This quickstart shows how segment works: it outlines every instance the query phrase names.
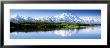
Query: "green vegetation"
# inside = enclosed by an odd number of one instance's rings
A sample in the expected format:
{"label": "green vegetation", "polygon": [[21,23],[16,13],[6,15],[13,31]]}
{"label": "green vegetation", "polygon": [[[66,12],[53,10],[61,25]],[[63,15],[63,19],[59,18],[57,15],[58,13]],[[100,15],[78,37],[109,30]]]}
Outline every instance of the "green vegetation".
{"label": "green vegetation", "polygon": [[74,29],[78,28],[76,29],[83,28],[90,26],[95,26],[95,24],[85,24],[77,23],[63,22],[55,22],[41,21],[35,21],[31,22],[27,21],[22,21],[24,22],[15,22],[17,23],[10,22],[10,27],[11,31],[19,30],[23,30],[27,31],[31,30],[29,31],[34,30],[40,31],[38,30],[43,31],[41,30],[45,31],[49,30],[62,29]]}

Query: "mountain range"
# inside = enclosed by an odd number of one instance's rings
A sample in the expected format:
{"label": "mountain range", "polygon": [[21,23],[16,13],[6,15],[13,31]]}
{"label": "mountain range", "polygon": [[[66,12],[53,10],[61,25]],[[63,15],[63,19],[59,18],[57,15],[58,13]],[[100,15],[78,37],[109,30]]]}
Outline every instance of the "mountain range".
{"label": "mountain range", "polygon": [[101,17],[99,16],[82,16],[84,17],[77,16],[71,13],[62,13],[51,17],[47,17],[35,18],[30,17],[26,16],[15,15],[15,16],[10,18],[11,23],[12,22],[16,22],[27,21],[34,21],[38,20],[45,21],[45,20],[51,22],[72,22],[79,23],[92,24],[101,24]]}

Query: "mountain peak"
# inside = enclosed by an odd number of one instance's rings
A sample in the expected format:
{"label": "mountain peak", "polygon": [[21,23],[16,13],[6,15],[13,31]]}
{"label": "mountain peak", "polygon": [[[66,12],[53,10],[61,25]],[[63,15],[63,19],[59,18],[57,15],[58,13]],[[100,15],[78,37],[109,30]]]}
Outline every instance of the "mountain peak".
{"label": "mountain peak", "polygon": [[65,12],[61,14],[63,16],[72,15],[72,13],[67,13]]}
{"label": "mountain peak", "polygon": [[55,17],[59,18],[63,18],[68,16],[72,16],[72,13],[68,13],[64,12],[62,13],[55,16]]}
{"label": "mountain peak", "polygon": [[[17,14],[17,15],[11,16],[11,19],[14,19],[18,21],[33,21],[33,20],[42,20],[42,21],[45,21],[46,20],[50,22],[76,22],[76,23],[96,23],[97,24],[99,22],[100,25],[100,18],[98,17],[98,18],[94,17],[93,19],[88,19],[88,20],[85,20],[85,18],[83,17],[82,18],[80,16],[77,16],[69,12],[64,12],[55,16],[49,16],[49,17],[33,18],[28,16],[22,16]],[[84,17],[89,18],[87,16]],[[93,16],[89,17],[92,18]],[[98,19],[99,18],[99,19]]]}

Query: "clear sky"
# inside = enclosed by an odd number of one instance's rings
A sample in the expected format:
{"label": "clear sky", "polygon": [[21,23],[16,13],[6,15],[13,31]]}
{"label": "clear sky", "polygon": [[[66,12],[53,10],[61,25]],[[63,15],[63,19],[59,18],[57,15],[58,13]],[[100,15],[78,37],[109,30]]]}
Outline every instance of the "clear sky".
{"label": "clear sky", "polygon": [[101,10],[26,10],[16,9],[12,9],[11,8],[10,13],[11,16],[16,15],[24,16],[37,17],[50,16],[54,16],[65,12],[75,14],[73,15],[82,16],[101,16]]}

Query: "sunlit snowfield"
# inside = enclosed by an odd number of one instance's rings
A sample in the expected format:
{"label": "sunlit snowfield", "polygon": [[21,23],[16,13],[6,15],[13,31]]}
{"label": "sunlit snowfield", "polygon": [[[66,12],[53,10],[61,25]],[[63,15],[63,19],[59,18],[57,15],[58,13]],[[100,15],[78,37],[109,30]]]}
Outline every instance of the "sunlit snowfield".
{"label": "sunlit snowfield", "polygon": [[101,26],[97,26],[93,27],[90,27],[82,29],[73,29],[63,30],[59,30],[45,31],[39,31],[25,32],[14,32],[9,35],[11,35],[10,38],[13,39],[100,39],[101,37],[101,33],[100,35],[101,31]]}

